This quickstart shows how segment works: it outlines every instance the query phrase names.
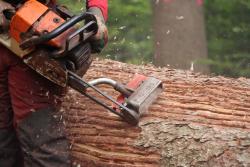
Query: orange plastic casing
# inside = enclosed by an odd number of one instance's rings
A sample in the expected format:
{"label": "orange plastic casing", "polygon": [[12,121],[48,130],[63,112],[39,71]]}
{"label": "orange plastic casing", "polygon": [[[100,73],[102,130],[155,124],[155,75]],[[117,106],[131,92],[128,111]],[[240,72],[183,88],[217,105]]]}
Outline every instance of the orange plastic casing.
{"label": "orange plastic casing", "polygon": [[[12,38],[14,38],[18,43],[22,42],[21,35],[26,33],[32,29],[32,31],[37,33],[41,35],[45,32],[50,32],[65,22],[66,21],[52,11],[46,6],[39,2],[35,0],[29,0],[24,3],[22,7],[21,6],[13,17],[10,24],[10,34]],[[63,41],[65,37],[65,35],[61,35],[53,39],[48,42],[49,45],[57,47],[61,47]]]}
{"label": "orange plastic casing", "polygon": [[[47,12],[46,15],[42,16],[42,18],[37,23],[33,25],[33,31],[37,32],[38,34],[42,34],[45,32],[50,32],[54,30],[54,29],[58,27],[66,21],[57,15],[57,14],[50,10],[50,11]],[[64,44],[64,42],[69,31],[67,31],[63,33],[55,38],[51,39],[48,43],[51,47],[52,46],[59,48],[62,48]]]}
{"label": "orange plastic casing", "polygon": [[26,2],[23,5],[16,13],[12,18],[10,25],[10,33],[11,37],[12,37],[19,42],[21,42],[20,34],[22,33],[26,33],[33,24],[49,9],[44,5],[40,3],[35,0],[30,0]]}

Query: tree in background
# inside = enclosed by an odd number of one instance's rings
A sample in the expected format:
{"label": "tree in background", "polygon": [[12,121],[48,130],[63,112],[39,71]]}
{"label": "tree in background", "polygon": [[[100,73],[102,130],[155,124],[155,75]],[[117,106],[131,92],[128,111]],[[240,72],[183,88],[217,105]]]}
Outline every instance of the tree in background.
{"label": "tree in background", "polygon": [[198,0],[155,0],[153,4],[154,8],[154,23],[155,47],[154,64],[158,66],[163,66],[170,65],[171,68],[188,69],[193,69],[200,72],[209,72],[207,65],[199,64],[198,60],[202,60],[207,58],[207,46],[205,32],[204,17],[203,12],[202,1]]}
{"label": "tree in background", "polygon": [[206,62],[211,65],[211,69],[213,73],[224,75],[231,76],[235,77],[242,76],[250,77],[250,19],[249,15],[250,11],[250,0],[206,0],[205,7],[207,30],[208,44],[209,56],[209,60]]}
{"label": "tree in background", "polygon": [[[179,2],[183,2],[179,7],[178,11],[184,7],[185,0],[131,0],[127,1],[123,0],[109,0],[109,18],[108,22],[109,32],[109,43],[102,54],[105,57],[131,63],[140,64],[143,62],[152,62],[153,50],[153,40],[154,38],[152,34],[153,29],[152,24],[153,15],[152,6],[154,6],[155,13],[154,16],[154,20],[160,22],[157,24],[153,24],[155,29],[159,28],[163,33],[157,30],[160,36],[164,37],[169,42],[163,45],[167,47],[166,54],[175,48],[175,51],[184,52],[184,56],[182,56],[180,61],[188,62],[187,68],[191,68],[190,58],[184,58],[189,54],[197,51],[198,45],[203,45],[204,41],[200,43],[196,43],[197,47],[196,48],[187,52],[181,51],[184,49],[188,49],[187,46],[177,45],[173,43],[174,39],[169,37],[174,33],[170,30],[171,23],[168,27],[166,18],[172,17],[176,22],[176,26],[181,29],[191,23],[196,24],[193,20],[186,24],[181,24],[188,20],[190,13],[196,12],[200,19],[203,19],[202,14],[195,10],[190,10],[185,13],[177,13],[177,11],[168,11],[162,10],[163,14],[158,11],[163,5],[161,4],[156,7],[156,2],[162,3],[174,1]],[[210,65],[212,73],[236,77],[241,76],[245,76],[250,77],[250,19],[249,15],[250,11],[250,0],[205,0],[205,18],[207,34],[209,57],[205,62],[203,58],[203,63]],[[77,12],[84,10],[85,0],[58,0],[74,11]],[[194,38],[190,37],[187,41],[187,45],[194,43]],[[171,60],[168,56],[164,61],[169,65]],[[172,59],[177,62],[177,53]],[[178,32],[174,34],[182,38]],[[200,31],[204,31],[205,30],[201,26]],[[196,0],[198,3],[202,0]],[[165,28],[161,27],[165,24]],[[194,32],[192,33],[197,33],[199,30]],[[194,66],[194,70],[196,70],[196,66]],[[160,19],[157,15],[158,15],[162,18]],[[155,42],[157,46],[159,43]]]}

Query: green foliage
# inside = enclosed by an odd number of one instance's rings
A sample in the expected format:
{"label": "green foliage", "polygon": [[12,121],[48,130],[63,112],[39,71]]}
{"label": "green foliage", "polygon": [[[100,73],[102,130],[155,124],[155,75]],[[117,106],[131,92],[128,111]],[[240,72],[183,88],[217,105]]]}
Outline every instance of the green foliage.
{"label": "green foliage", "polygon": [[[151,23],[152,15],[151,2],[146,0],[109,0],[109,18],[107,24],[109,32],[109,42],[107,46],[102,53],[102,56],[125,62],[140,64],[143,62],[147,62],[152,61],[153,49],[153,45]],[[66,5],[67,7],[75,12],[80,12],[82,7],[85,7],[85,1],[81,0],[59,0],[60,3]]]}
{"label": "green foliage", "polygon": [[211,65],[211,69],[213,73],[236,77],[243,76],[250,77],[250,19],[249,15],[250,11],[250,0],[206,0],[205,7],[208,43],[209,59],[207,62]]}
{"label": "green foliage", "polygon": [[82,11],[85,11],[85,2],[87,1],[83,0],[58,0],[58,4],[59,3],[62,5],[66,6],[69,10],[73,11],[73,13],[78,13]]}
{"label": "green foliage", "polygon": [[150,1],[140,0],[131,0],[127,1],[123,0],[109,0],[109,18],[108,22],[109,34],[109,43],[105,50],[103,54],[107,57],[111,57],[111,58],[125,62],[135,63],[138,64],[146,61],[150,61],[153,54],[153,47],[151,25],[152,11]]}

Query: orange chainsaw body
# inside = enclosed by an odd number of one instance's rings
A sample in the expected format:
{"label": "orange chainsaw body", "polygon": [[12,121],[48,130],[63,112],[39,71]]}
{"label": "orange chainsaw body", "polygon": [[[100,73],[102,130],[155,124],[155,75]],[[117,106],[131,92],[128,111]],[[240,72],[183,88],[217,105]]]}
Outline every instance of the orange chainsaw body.
{"label": "orange chainsaw body", "polygon": [[[28,0],[18,10],[11,20],[10,27],[10,34],[12,38],[14,38],[19,44],[23,39],[24,38],[25,40],[25,36],[29,37],[35,34],[41,35],[52,31],[58,27],[65,22],[65,20],[52,11],[46,6],[39,2],[35,0]],[[53,46],[58,48],[62,47],[63,43],[63,41],[68,33],[70,31],[67,31],[55,38],[50,40],[47,45]]]}

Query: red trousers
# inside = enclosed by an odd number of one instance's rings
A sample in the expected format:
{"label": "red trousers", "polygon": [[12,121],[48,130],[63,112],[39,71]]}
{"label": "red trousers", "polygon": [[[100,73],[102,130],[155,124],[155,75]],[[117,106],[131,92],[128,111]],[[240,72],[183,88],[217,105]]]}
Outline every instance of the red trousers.
{"label": "red trousers", "polygon": [[[50,166],[71,167],[70,163],[69,144],[65,134],[65,129],[61,115],[57,108],[60,107],[62,94],[63,92],[62,88],[54,84],[41,76],[27,66],[16,56],[0,44],[0,167],[23,167],[21,166],[30,167]],[[107,0],[87,0],[87,7],[100,7],[105,19],[107,19]],[[13,129],[13,124],[15,125],[16,129]]]}
{"label": "red trousers", "polygon": [[34,111],[42,108],[53,107],[60,105],[61,88],[44,78],[31,69],[21,61],[18,57],[13,54],[6,48],[0,45],[0,128],[5,128],[10,126],[19,122],[27,116]]}
{"label": "red trousers", "polygon": [[[16,56],[7,49],[0,45],[0,166],[9,167],[22,167],[23,165],[26,167],[51,166],[69,167],[70,165],[69,144],[65,134],[65,129],[61,115],[61,113],[57,111],[61,103],[60,99],[63,91],[61,87],[59,87],[41,76],[27,66]],[[13,124],[17,125],[16,130],[13,128]]]}

